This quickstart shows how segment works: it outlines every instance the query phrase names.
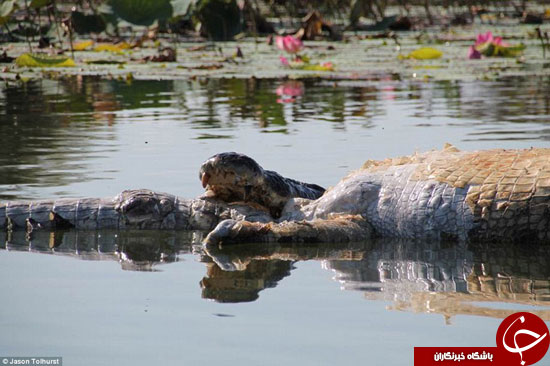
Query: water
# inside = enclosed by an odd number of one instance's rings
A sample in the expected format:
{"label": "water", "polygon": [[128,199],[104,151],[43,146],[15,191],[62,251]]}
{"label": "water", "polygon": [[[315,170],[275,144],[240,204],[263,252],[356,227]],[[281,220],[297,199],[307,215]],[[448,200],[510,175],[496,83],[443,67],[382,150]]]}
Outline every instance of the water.
{"label": "water", "polygon": [[[0,267],[3,310],[0,316],[0,355],[64,356],[65,365],[118,365],[171,363],[192,364],[367,364],[412,365],[413,346],[494,346],[497,326],[507,314],[528,309],[550,320],[549,248],[467,247],[430,243],[377,241],[347,246],[241,246],[208,253],[194,245],[192,233],[158,233],[68,232],[36,235],[30,242],[22,235],[0,238],[6,249],[0,252]],[[3,200],[116,195],[122,189],[145,187],[189,197],[202,193],[197,171],[201,162],[214,153],[231,150],[249,154],[263,166],[291,177],[328,186],[368,159],[379,159],[442,147],[446,141],[464,149],[545,147],[550,136],[550,78],[511,78],[498,81],[454,82],[401,81],[388,74],[366,81],[305,80],[291,83],[279,80],[235,79],[199,81],[135,81],[131,83],[84,78],[36,82],[0,88],[0,196]],[[284,84],[288,96],[278,96],[275,91]]]}

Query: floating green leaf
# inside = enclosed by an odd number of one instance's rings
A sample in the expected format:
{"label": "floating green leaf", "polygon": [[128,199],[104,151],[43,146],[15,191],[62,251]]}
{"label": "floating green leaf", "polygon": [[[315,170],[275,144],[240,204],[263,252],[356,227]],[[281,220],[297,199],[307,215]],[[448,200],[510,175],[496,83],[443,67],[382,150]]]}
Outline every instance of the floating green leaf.
{"label": "floating green leaf", "polygon": [[407,58],[410,58],[420,60],[435,59],[440,58],[443,54],[444,53],[439,50],[434,48],[428,47],[423,47],[413,51],[407,55]]}
{"label": "floating green leaf", "polygon": [[70,58],[65,56],[51,56],[39,54],[24,53],[18,57],[15,61],[16,64],[21,67],[74,67],[75,65],[74,61]]}
{"label": "floating green leaf", "polygon": [[122,19],[136,25],[150,26],[157,20],[165,20],[171,17],[173,9],[170,0],[110,0],[109,2],[115,15],[116,15]]}
{"label": "floating green leaf", "polygon": [[93,46],[94,42],[90,40],[86,41],[84,41],[76,43],[73,44],[73,50],[76,51],[83,51]]}
{"label": "floating green leaf", "polygon": [[322,64],[306,64],[302,66],[297,68],[304,70],[313,71],[334,71],[334,66],[330,63],[324,63]]}
{"label": "floating green leaf", "polygon": [[123,51],[132,48],[130,47],[132,46],[125,42],[121,42],[116,44],[109,43],[105,43],[97,44],[94,49],[94,51],[99,52],[107,51],[109,52],[118,53],[122,53]]}
{"label": "floating green leaf", "polygon": [[501,45],[490,42],[486,42],[486,43],[476,46],[476,48],[479,52],[485,56],[490,57],[516,57],[522,54],[526,46],[522,44],[518,45],[510,46]]}

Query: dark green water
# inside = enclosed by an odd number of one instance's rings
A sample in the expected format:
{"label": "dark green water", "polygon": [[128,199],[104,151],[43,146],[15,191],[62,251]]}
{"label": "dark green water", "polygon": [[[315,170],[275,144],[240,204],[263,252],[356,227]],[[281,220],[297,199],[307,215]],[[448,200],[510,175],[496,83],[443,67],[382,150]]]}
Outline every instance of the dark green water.
{"label": "dark green water", "polygon": [[[36,235],[30,241],[23,235],[8,237],[0,233],[0,269],[3,310],[0,316],[0,355],[63,356],[65,365],[233,364],[268,365],[370,364],[413,365],[413,346],[493,346],[497,327],[507,314],[527,308],[550,320],[550,253],[547,247],[468,247],[430,243],[376,241],[353,245],[287,246],[242,246],[206,252],[194,244],[193,233],[151,232],[68,232]],[[448,141],[463,149],[547,146],[550,134],[550,78],[512,79],[488,82],[405,82],[383,75],[367,82],[307,80],[289,83],[279,80],[135,81],[131,84],[89,78],[37,82],[0,88],[0,199],[111,196],[124,189],[145,187],[189,197],[201,194],[198,165],[212,154],[229,150],[247,153],[265,167],[291,177],[329,186],[368,159],[380,159],[439,147]],[[288,96],[276,95],[285,86]]]}

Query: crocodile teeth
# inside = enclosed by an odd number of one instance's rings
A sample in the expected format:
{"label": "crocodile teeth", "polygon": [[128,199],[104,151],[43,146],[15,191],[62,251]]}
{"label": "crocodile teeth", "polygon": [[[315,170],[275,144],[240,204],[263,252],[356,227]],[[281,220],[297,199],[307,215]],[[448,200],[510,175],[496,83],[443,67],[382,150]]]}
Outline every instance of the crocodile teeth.
{"label": "crocodile teeth", "polygon": [[210,180],[210,175],[207,173],[203,173],[201,179],[201,181],[203,188],[207,188],[206,187],[208,184],[209,178]]}

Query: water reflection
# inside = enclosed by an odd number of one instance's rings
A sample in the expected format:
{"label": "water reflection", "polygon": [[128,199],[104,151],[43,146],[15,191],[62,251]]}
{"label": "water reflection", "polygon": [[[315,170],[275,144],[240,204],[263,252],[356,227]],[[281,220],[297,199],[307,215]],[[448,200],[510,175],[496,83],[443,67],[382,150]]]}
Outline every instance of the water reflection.
{"label": "water reflection", "polygon": [[516,311],[518,306],[526,305],[545,320],[550,320],[550,310],[544,309],[550,305],[550,246],[501,246],[496,244],[468,246],[435,242],[414,242],[390,240],[379,240],[362,243],[323,245],[240,245],[219,248],[199,249],[190,244],[195,240],[192,233],[143,231],[137,232],[84,232],[69,231],[65,232],[36,232],[31,239],[18,232],[8,235],[0,232],[0,240],[6,243],[5,249],[62,255],[88,260],[116,260],[125,270],[156,271],[158,264],[178,261],[181,255],[191,253],[195,247],[206,268],[206,273],[200,282],[203,297],[220,302],[249,302],[258,299],[262,290],[276,287],[281,280],[291,275],[297,261],[318,261],[322,267],[335,273],[334,280],[341,282],[342,289],[363,292],[366,299],[389,301],[391,310],[442,314],[447,320],[456,315],[472,315],[502,318]]}
{"label": "water reflection", "polygon": [[205,276],[200,282],[203,298],[226,303],[249,302],[257,300],[259,296],[259,292],[267,288],[272,288],[277,286],[278,282],[285,277],[289,276],[293,267],[292,262],[283,260],[253,261],[248,262],[245,269],[240,271],[225,271],[216,264],[205,258],[207,271]]}
{"label": "water reflection", "polygon": [[304,85],[301,81],[291,80],[292,81],[287,81],[280,84],[277,88],[275,92],[280,98],[276,99],[278,103],[290,103],[295,102],[297,98],[303,95],[305,91]]}
{"label": "water reflection", "polygon": [[[236,270],[242,276],[256,273],[257,264],[249,270],[248,265],[261,261],[285,261],[320,260],[323,267],[336,273],[334,279],[342,284],[342,289],[363,292],[366,299],[392,302],[390,309],[405,311],[436,313],[442,314],[448,319],[454,315],[476,315],[502,318],[518,310],[506,309],[487,305],[491,303],[505,303],[548,307],[550,303],[550,247],[540,247],[525,245],[516,247],[492,245],[482,247],[432,242],[414,242],[390,240],[377,240],[369,243],[341,246],[336,245],[324,246],[243,246],[221,249],[214,248],[207,251],[218,266],[227,272],[216,272],[216,277],[233,277]],[[550,310],[533,310],[545,319],[550,319]]]}
{"label": "water reflection", "polygon": [[[459,128],[469,141],[517,141],[550,140],[550,77],[508,78],[496,81],[432,82],[398,80],[389,75],[379,75],[369,80],[318,80],[214,79],[186,81],[135,81],[131,83],[87,77],[72,77],[55,80],[31,81],[23,85],[0,85],[0,199],[39,198],[41,189],[55,187],[55,195],[64,195],[64,188],[82,182],[116,178],[122,162],[114,160],[111,169],[103,167],[103,163],[118,153],[125,155],[132,153],[124,139],[128,132],[117,126],[130,124],[145,137],[161,128],[168,134],[178,137],[178,144],[190,144],[194,141],[233,139],[239,138],[241,128],[251,126],[261,132],[287,135],[301,133],[313,139],[321,125],[329,122],[334,131],[345,132],[351,125],[369,129],[389,123],[397,130],[413,125],[428,134],[438,127],[449,129]],[[157,159],[174,159],[173,150]],[[277,103],[287,99],[293,103]],[[331,144],[330,139],[318,143]]]}
{"label": "water reflection", "polygon": [[5,245],[5,249],[11,251],[26,251],[35,253],[52,254],[72,257],[84,260],[107,260],[120,262],[122,270],[143,271],[158,271],[157,265],[167,263],[178,262],[180,254],[189,253],[191,249],[192,233],[187,232],[131,231],[120,232],[104,230],[100,232],[86,231],[78,231],[34,232],[30,238],[25,232],[0,233],[0,239]]}

